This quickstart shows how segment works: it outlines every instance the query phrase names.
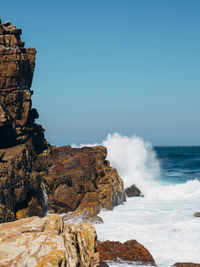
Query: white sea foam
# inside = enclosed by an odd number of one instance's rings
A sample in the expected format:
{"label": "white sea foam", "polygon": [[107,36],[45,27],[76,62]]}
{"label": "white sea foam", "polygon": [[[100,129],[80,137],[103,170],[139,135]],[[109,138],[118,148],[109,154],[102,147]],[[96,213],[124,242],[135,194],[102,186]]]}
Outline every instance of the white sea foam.
{"label": "white sea foam", "polygon": [[[126,203],[115,208],[113,212],[102,211],[100,215],[104,219],[104,224],[96,226],[99,240],[118,240],[123,242],[129,239],[135,239],[149,249],[159,267],[167,267],[178,261],[196,262],[200,262],[200,233],[199,229],[200,223],[200,219],[193,217],[194,212],[199,211],[200,207],[199,203],[200,197],[200,182],[197,180],[189,181],[184,184],[176,184],[166,185],[162,184],[160,166],[152,147],[150,144],[145,142],[137,136],[127,137],[116,133],[112,135],[108,135],[107,139],[101,143],[108,148],[108,160],[110,160],[112,166],[116,168],[124,181],[125,187],[134,184],[140,188],[144,195],[144,198],[128,198]],[[116,264],[111,266],[117,266]]]}

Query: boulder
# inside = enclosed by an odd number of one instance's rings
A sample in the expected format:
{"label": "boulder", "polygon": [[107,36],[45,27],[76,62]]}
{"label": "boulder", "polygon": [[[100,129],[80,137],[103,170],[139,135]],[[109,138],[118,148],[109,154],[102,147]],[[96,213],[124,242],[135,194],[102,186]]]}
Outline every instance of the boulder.
{"label": "boulder", "polygon": [[126,190],[125,191],[127,196],[130,197],[140,197],[141,196],[141,192],[135,185],[131,185],[133,186],[126,188]]}
{"label": "boulder", "polygon": [[50,212],[66,213],[76,211],[70,214],[71,217],[79,219],[82,215],[86,221],[91,217],[91,221],[99,221],[99,218],[94,217],[100,212],[101,208],[112,210],[113,207],[125,201],[125,196],[122,179],[119,176],[116,170],[111,167],[108,161],[106,161],[107,151],[105,147],[101,146],[76,148],[72,148],[71,146],[64,146],[66,147],[50,148],[51,154],[50,160],[52,165],[47,173],[43,177],[49,199]]}
{"label": "boulder", "polygon": [[129,240],[122,244],[121,242],[117,241],[111,241],[97,242],[97,252],[99,252],[101,261],[109,261],[120,262],[125,261],[143,264],[146,265],[156,266],[155,262],[149,251],[143,246],[138,242],[135,240]]}
{"label": "boulder", "polygon": [[195,212],[194,215],[194,217],[200,217],[200,212]]}
{"label": "boulder", "polygon": [[95,252],[95,247],[96,233],[94,228],[88,223],[83,223],[79,225],[75,225],[71,224],[65,225],[60,217],[56,215],[43,218],[33,217],[12,222],[0,224],[0,266],[13,266],[18,267],[25,266],[29,267],[38,266],[45,266],[54,267],[67,266],[74,267],[78,266],[83,267],[95,267],[99,266],[99,254]]}

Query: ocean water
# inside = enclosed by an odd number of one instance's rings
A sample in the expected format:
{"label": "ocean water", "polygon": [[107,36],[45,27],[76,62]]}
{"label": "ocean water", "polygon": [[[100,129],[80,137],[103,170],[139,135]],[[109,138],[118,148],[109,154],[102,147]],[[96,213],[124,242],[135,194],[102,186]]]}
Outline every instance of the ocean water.
{"label": "ocean water", "polygon": [[[128,137],[119,135],[118,133],[108,136],[102,144],[108,148],[108,159],[113,167],[117,168],[118,172],[123,179],[125,188],[133,184],[139,187],[145,197],[128,198],[126,203],[118,206],[112,211],[101,211],[100,216],[104,219],[104,224],[95,225],[99,241],[110,240],[118,240],[122,242],[132,239],[136,240],[145,246],[150,252],[155,260],[156,264],[161,267],[167,267],[172,265],[176,262],[189,262],[200,263],[200,219],[193,216],[194,213],[200,211],[200,147],[157,147],[153,148],[150,143],[146,143],[140,138],[136,136]],[[114,267],[121,266],[125,267],[130,265],[113,263],[109,265]]]}

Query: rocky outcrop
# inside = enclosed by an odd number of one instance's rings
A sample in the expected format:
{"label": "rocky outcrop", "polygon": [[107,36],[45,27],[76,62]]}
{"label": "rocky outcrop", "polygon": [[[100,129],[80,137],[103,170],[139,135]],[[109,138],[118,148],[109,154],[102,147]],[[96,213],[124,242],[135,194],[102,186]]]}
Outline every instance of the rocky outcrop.
{"label": "rocky outcrop", "polygon": [[130,197],[140,197],[141,195],[141,193],[140,189],[138,189],[135,185],[131,185],[133,186],[126,188],[126,190],[125,191],[127,196]]}
{"label": "rocky outcrop", "polygon": [[111,167],[108,161],[106,161],[107,152],[105,148],[101,146],[94,147],[72,148],[69,146],[57,148],[49,146],[44,137],[44,131],[42,127],[34,122],[38,117],[37,111],[32,107],[31,96],[33,93],[31,87],[35,64],[35,58],[36,50],[33,48],[24,48],[24,42],[20,40],[21,29],[18,29],[9,22],[3,23],[0,20],[0,204],[2,205],[0,209],[0,221],[4,222],[36,215],[41,217],[45,214],[47,207],[47,196],[48,194],[50,212],[57,213],[64,213],[73,212],[70,219],[76,220],[81,218],[85,221],[101,222],[102,221],[97,215],[102,207],[111,210],[114,206],[120,204],[125,198],[122,179],[118,175],[116,170]]}
{"label": "rocky outcrop", "polygon": [[95,252],[95,247],[96,233],[94,228],[88,223],[83,223],[79,225],[68,224],[64,224],[61,218],[55,215],[53,216],[49,216],[45,218],[34,217],[8,223],[0,224],[0,266],[12,266],[19,267],[23,266],[32,267],[46,266],[53,267],[67,266],[74,267],[80,266],[81,267],[95,267],[99,266],[99,254]]}
{"label": "rocky outcrop", "polygon": [[[100,211],[101,208],[112,210],[114,206],[119,204],[125,200],[125,195],[123,187],[123,182],[117,173],[117,171],[111,167],[109,162],[106,160],[107,154],[106,148],[102,146],[77,148],[73,148],[69,146],[57,148],[51,148],[51,153],[50,160],[52,165],[46,175],[43,175],[43,178],[49,199],[50,212],[57,213],[63,213],[75,211],[75,212],[69,214],[70,219],[75,218],[77,219],[81,217],[88,221],[90,217],[92,221],[100,220],[96,216]],[[41,156],[40,162],[45,162]]]}
{"label": "rocky outcrop", "polygon": [[42,127],[34,122],[38,115],[37,111],[32,107],[31,98],[33,91],[30,90],[31,86],[35,64],[35,58],[36,50],[33,48],[24,48],[24,42],[19,38],[23,30],[18,29],[9,22],[4,23],[2,24],[0,19],[0,148],[6,148],[26,141],[31,138],[34,146],[37,151],[41,152],[46,145],[46,142],[44,138],[44,131]]}
{"label": "rocky outcrop", "polygon": [[101,261],[107,261],[120,262],[127,261],[131,263],[132,262],[138,263],[146,265],[156,266],[155,262],[153,258],[147,249],[138,242],[135,240],[129,240],[122,244],[121,242],[117,241],[113,241],[97,242],[97,252],[99,252]]}

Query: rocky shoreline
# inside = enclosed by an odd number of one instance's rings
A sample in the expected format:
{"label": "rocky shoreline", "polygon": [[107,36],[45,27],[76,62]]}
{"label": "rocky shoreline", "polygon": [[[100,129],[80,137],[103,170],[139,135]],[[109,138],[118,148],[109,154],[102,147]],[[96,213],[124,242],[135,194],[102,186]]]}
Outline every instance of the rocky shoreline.
{"label": "rocky shoreline", "polygon": [[[126,201],[125,193],[122,179],[118,174],[116,169],[112,168],[107,160],[107,149],[102,146],[75,148],[70,146],[58,147],[51,146],[45,139],[43,127],[34,121],[39,117],[37,110],[32,107],[31,97],[33,93],[31,87],[34,71],[36,50],[32,48],[24,48],[25,43],[20,38],[22,30],[18,29],[9,22],[2,23],[0,19],[0,224],[0,266],[95,266],[108,266],[105,261],[120,261],[141,262],[153,266],[157,265],[147,249],[133,239],[122,244],[118,242],[97,242],[96,231],[90,223],[104,223],[98,215],[102,209],[112,210],[116,206]],[[131,190],[127,191],[131,196],[140,196],[142,192],[134,186]],[[200,266],[198,265],[182,265],[178,262],[176,266]],[[57,215],[45,215],[50,214],[66,214],[62,218]]]}

